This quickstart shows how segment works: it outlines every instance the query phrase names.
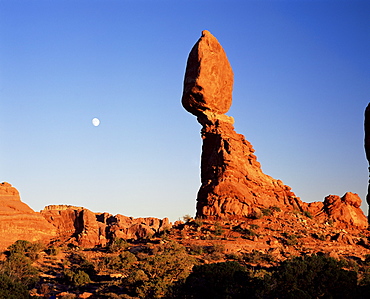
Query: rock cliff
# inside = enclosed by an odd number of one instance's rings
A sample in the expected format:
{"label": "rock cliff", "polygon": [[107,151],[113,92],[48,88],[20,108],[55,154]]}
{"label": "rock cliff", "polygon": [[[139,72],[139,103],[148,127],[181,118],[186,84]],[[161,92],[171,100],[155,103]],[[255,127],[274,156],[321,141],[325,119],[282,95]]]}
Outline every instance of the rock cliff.
{"label": "rock cliff", "polygon": [[26,204],[21,201],[19,193],[17,189],[13,187],[8,183],[4,182],[0,184],[0,250],[4,249],[19,239],[30,241],[42,241],[50,239],[56,235],[56,231],[53,225],[47,222],[39,213],[34,211]]}
{"label": "rock cliff", "polygon": [[114,216],[107,213],[95,213],[85,208],[68,205],[52,205],[44,208],[41,212],[45,219],[56,228],[59,236],[63,239],[79,245],[89,247],[99,245],[103,246],[116,238],[120,238],[133,240],[144,239],[152,236],[170,228],[171,224],[167,218],[159,219],[150,217],[146,218],[139,218],[127,217],[119,214]]}

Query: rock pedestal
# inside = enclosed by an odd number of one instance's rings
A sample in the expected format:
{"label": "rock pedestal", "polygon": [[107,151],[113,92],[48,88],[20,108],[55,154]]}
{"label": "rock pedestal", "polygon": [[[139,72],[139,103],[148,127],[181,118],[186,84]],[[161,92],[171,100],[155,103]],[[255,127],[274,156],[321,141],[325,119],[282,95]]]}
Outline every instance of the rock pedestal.
{"label": "rock pedestal", "polygon": [[202,36],[191,50],[187,63],[182,100],[182,104],[185,109],[196,116],[198,121],[202,126],[201,134],[203,139],[201,165],[201,186],[197,198],[197,217],[210,218],[230,218],[247,217],[260,212],[260,208],[267,208],[271,206],[277,206],[287,209],[303,210],[302,204],[299,198],[292,192],[291,188],[263,173],[254,153],[252,146],[242,135],[235,132],[233,125],[233,118],[224,114],[229,110],[232,100],[233,73],[229,62],[223,49],[215,37],[209,31],[203,31]]}

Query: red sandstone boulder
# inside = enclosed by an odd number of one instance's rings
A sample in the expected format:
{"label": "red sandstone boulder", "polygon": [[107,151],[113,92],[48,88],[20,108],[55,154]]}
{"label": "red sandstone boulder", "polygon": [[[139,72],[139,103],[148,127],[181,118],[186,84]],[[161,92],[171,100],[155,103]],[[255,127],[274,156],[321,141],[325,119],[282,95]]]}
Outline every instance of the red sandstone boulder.
{"label": "red sandstone boulder", "polygon": [[0,250],[3,250],[13,243],[18,240],[37,241],[47,241],[56,236],[56,229],[50,224],[38,213],[34,211],[26,204],[21,201],[18,190],[8,183],[4,182],[0,184]]}
{"label": "red sandstone boulder", "polygon": [[342,198],[336,195],[330,195],[325,198],[324,202],[316,202],[308,204],[308,209],[315,218],[320,220],[324,222],[328,221],[332,222],[334,226],[341,227],[352,227],[360,229],[366,229],[368,225],[367,219],[360,207],[361,205],[361,199],[356,193],[347,192]]}
{"label": "red sandstone boulder", "polygon": [[191,50],[188,58],[184,83],[184,87],[182,99],[182,103],[186,110],[195,115],[198,115],[207,110],[219,114],[223,114],[227,112],[231,105],[232,99],[231,95],[233,86],[233,72],[224,50],[215,37],[209,31],[204,30],[201,37]]}

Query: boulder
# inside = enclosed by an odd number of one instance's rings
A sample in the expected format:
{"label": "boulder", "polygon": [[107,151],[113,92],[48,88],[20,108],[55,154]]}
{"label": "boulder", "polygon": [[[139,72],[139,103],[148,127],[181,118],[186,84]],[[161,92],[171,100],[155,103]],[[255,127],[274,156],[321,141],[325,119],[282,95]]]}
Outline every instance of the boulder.
{"label": "boulder", "polygon": [[360,197],[356,194],[351,192],[347,192],[344,196],[341,197],[337,195],[330,195],[326,196],[324,202],[316,202],[308,204],[308,209],[313,216],[317,219],[323,222],[331,222],[334,226],[346,228],[347,227],[362,229],[366,229],[368,225],[367,219],[360,207],[362,202]]}
{"label": "boulder", "polygon": [[218,114],[223,114],[228,111],[232,103],[233,73],[232,69],[225,52],[215,37],[209,31],[204,30],[201,37],[191,50],[188,58],[184,82],[184,86],[182,99],[182,103],[186,110],[195,115],[200,115],[205,111],[214,112]]}

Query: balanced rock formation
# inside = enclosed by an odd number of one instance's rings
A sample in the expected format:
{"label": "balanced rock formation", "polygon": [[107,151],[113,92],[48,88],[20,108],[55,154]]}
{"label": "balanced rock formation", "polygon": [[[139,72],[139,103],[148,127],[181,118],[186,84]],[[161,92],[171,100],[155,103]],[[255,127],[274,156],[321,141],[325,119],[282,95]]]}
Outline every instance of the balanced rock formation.
{"label": "balanced rock formation", "polygon": [[[335,195],[327,196],[323,202],[307,203],[303,202],[292,192],[290,187],[275,179],[263,173],[252,146],[242,135],[235,132],[233,125],[235,119],[225,114],[230,108],[232,100],[233,73],[225,52],[215,37],[209,31],[203,31],[201,37],[191,50],[187,62],[182,99],[182,104],[185,109],[196,116],[198,121],[202,126],[201,134],[203,141],[201,163],[201,186],[197,196],[197,217],[212,219],[235,219],[261,215],[262,209],[274,206],[286,211],[310,212],[319,221],[325,222],[329,221],[340,227],[352,226],[362,229],[366,227],[366,218],[360,207],[361,201],[357,194],[347,193],[341,198]],[[367,151],[367,156],[370,164],[370,104],[365,113],[365,147]],[[370,204],[370,194],[367,200]]]}
{"label": "balanced rock formation", "polygon": [[34,211],[26,204],[21,201],[19,193],[17,189],[13,187],[8,183],[4,182],[0,184],[0,250],[3,250],[13,243],[18,240],[37,241],[47,241],[56,235],[56,229],[41,216],[40,213]]}
{"label": "balanced rock formation", "polygon": [[223,49],[215,37],[209,31],[203,31],[202,36],[194,46],[189,54],[184,81],[184,87],[182,99],[182,104],[185,109],[196,116],[198,121],[202,126],[201,134],[203,139],[201,165],[201,185],[197,198],[197,217],[210,218],[230,218],[247,217],[260,212],[259,209],[275,206],[290,210],[303,210],[302,202],[291,190],[291,188],[263,173],[254,153],[252,146],[242,135],[235,132],[233,125],[234,119],[224,114],[229,110],[232,100],[233,74],[230,64]]}
{"label": "balanced rock formation", "polygon": [[44,208],[41,212],[45,219],[57,229],[58,235],[61,239],[68,240],[81,246],[88,247],[99,245],[103,246],[115,239],[120,238],[133,240],[144,239],[159,233],[166,229],[170,229],[171,225],[168,218],[160,219],[150,217],[146,218],[136,218],[119,215],[114,216],[108,213],[95,213],[85,208],[68,205],[51,205]]}

